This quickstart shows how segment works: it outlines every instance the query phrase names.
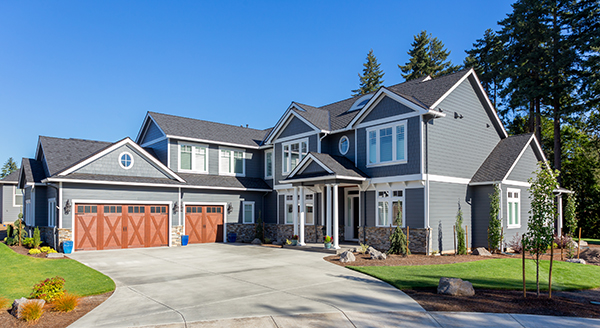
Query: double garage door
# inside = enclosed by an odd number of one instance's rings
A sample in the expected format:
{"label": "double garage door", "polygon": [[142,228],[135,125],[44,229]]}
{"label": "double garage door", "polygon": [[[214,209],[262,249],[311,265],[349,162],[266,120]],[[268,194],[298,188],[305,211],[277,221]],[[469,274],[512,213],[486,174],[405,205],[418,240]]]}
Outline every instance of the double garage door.
{"label": "double garage door", "polygon": [[189,243],[200,243],[223,242],[223,234],[224,210],[223,206],[195,205],[187,205],[185,211],[185,234],[189,236]]}
{"label": "double garage door", "polygon": [[75,250],[97,250],[165,246],[169,246],[169,209],[166,205],[86,204],[76,206],[75,213]]}

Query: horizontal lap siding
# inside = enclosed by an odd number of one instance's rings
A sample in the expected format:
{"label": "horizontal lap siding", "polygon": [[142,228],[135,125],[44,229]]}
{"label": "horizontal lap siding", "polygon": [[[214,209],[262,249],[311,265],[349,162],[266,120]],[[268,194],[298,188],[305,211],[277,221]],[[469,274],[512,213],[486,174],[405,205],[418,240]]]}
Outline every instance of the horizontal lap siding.
{"label": "horizontal lap siding", "polygon": [[170,164],[169,168],[174,171],[176,172],[179,170],[179,166],[178,157],[179,146],[177,141],[172,139],[169,139],[169,143],[170,157],[169,155],[170,160]]}
{"label": "horizontal lap siding", "polygon": [[362,195],[364,202],[364,215],[366,226],[372,227],[376,225],[376,206],[375,201],[376,203],[375,191],[365,191]]}
{"label": "horizontal lap siding", "polygon": [[278,195],[279,204],[278,207],[278,221],[276,221],[280,224],[284,224],[285,222],[285,210],[286,212],[285,205],[285,195]]}
{"label": "horizontal lap siding", "polygon": [[[439,106],[447,116],[432,120],[427,126],[429,151],[427,155],[429,159],[428,168],[430,174],[464,178],[470,179],[481,165],[500,140],[499,136],[469,80],[462,82]],[[453,117],[455,112],[464,115],[462,119]]]}
{"label": "horizontal lap siding", "polygon": [[277,223],[277,193],[275,191],[268,193],[264,198],[264,204],[263,219],[265,223]]}
{"label": "horizontal lap siding", "polygon": [[508,180],[519,181],[524,182],[528,182],[529,178],[535,177],[534,171],[535,172],[537,168],[537,164],[538,160],[530,144],[526,149],[522,156],[517,163],[508,177]]}
{"label": "horizontal lap siding", "polygon": [[295,117],[293,117],[286,127],[281,132],[278,138],[283,138],[292,136],[308,132],[313,131],[313,129],[299,119]]}
{"label": "horizontal lap siding", "polygon": [[[282,174],[282,154],[283,150],[282,143],[277,141],[274,145],[274,159],[275,163],[274,168],[274,177],[275,185],[279,185],[279,182],[287,177]],[[308,143],[309,141],[308,150],[310,152],[317,152],[318,144],[318,139],[317,134],[308,137]],[[297,140],[304,139],[304,137],[299,139]]]}
{"label": "horizontal lap siding", "polygon": [[471,207],[472,200],[470,191],[467,185],[436,182],[430,182],[430,188],[429,192],[430,198],[429,206],[430,226],[432,230],[432,251],[450,251],[454,249],[454,238],[453,227],[455,223],[458,210],[458,204],[460,204],[463,215],[463,227],[468,224],[469,234],[469,240],[472,240]]}
{"label": "horizontal lap siding", "polygon": [[415,111],[404,105],[386,96],[371,110],[371,111],[361,122],[367,122],[385,118],[393,116],[405,114],[414,113]]}
{"label": "horizontal lap siding", "polygon": [[425,197],[424,188],[420,188],[416,189],[405,189],[405,203],[406,215],[405,213],[406,221],[406,225],[412,228],[424,228],[424,201]]}
{"label": "horizontal lap siding", "polygon": [[[521,187],[509,185],[504,183],[502,186],[502,225],[504,228],[504,242],[506,243],[511,241],[515,237],[517,233],[521,236],[527,231],[527,224],[530,216],[529,212],[531,209],[531,202],[529,198],[530,194],[527,187]],[[520,190],[520,211],[519,209],[521,224],[520,228],[508,228],[508,213],[507,188]]]}
{"label": "horizontal lap siding", "polygon": [[306,174],[317,173],[327,173],[327,171],[321,166],[315,162],[313,161],[303,170],[302,175]]}
{"label": "horizontal lap siding", "polygon": [[35,189],[35,226],[47,226],[48,216],[48,204],[47,197],[48,187],[36,186]]}
{"label": "horizontal lap siding", "polygon": [[15,185],[0,185],[0,199],[1,197],[0,206],[0,223],[11,223],[17,220],[19,214],[22,210],[22,206],[14,206],[14,189],[13,189]]}
{"label": "horizontal lap siding", "polygon": [[471,187],[473,198],[472,214],[473,236],[473,247],[488,247],[487,235],[490,218],[490,195],[494,193],[494,189],[493,185],[489,185],[485,186],[479,186]]}
{"label": "horizontal lap siding", "polygon": [[[166,178],[169,177],[159,170],[156,165],[148,161],[145,157],[141,155],[127,144],[113,151],[74,172],[79,173],[103,175],[128,176],[162,178]],[[123,152],[127,152],[133,156],[133,166],[129,169],[125,169],[120,166],[120,156]]]}

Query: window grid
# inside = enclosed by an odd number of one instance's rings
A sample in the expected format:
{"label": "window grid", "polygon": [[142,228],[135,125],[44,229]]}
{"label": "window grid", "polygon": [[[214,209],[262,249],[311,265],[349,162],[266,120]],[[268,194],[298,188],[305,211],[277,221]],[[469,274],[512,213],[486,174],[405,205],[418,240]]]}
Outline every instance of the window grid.
{"label": "window grid", "polygon": [[402,122],[402,123],[367,129],[367,165],[392,164],[406,162],[407,158],[406,122]]}
{"label": "window grid", "polygon": [[179,169],[182,171],[187,171],[201,173],[208,173],[208,150],[206,146],[196,146],[181,144],[179,150]]}

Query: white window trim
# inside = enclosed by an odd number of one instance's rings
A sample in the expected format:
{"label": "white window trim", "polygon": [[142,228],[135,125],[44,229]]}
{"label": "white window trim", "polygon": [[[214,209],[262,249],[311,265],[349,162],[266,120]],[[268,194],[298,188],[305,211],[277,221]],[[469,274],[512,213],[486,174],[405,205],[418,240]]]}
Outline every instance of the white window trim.
{"label": "white window trim", "polygon": [[[512,229],[521,228],[521,224],[522,220],[521,215],[521,205],[520,201],[521,197],[521,189],[507,188],[506,191],[506,196],[507,202],[506,207],[507,211],[507,227],[508,229]],[[510,213],[508,213],[509,209],[510,211],[509,203],[514,203],[518,204],[518,210],[516,214],[518,215],[518,223],[509,224],[510,220],[509,222]],[[518,194],[518,196],[515,201],[515,197],[509,198],[508,199],[508,194],[509,192],[514,194],[516,191]],[[514,211],[514,207],[513,205],[513,209]],[[513,215],[513,219],[515,218]],[[512,213],[515,214],[515,212]]]}
{"label": "white window trim", "polygon": [[[242,204],[242,223],[245,224],[254,224],[255,222],[255,202],[253,201],[243,201]],[[251,222],[246,222],[246,218],[245,216],[246,212],[245,209],[246,205],[251,205],[252,207],[252,218]]]}
{"label": "white window trim", "polygon": [[[291,168],[291,153],[290,156],[290,168],[288,169],[285,164],[285,153],[284,149],[287,145],[289,150],[290,149],[291,149],[290,145],[298,143],[299,144],[300,154],[302,157],[302,151],[301,146],[302,142],[306,142],[306,151],[308,155],[310,147],[309,142],[309,138],[303,138],[301,139],[294,139],[296,140],[286,142],[281,144],[281,148],[282,154],[281,153],[282,169],[282,174],[285,175],[289,174],[295,168]],[[298,163],[300,163],[303,159],[305,156],[300,158]]]}
{"label": "white window trim", "polygon": [[[345,155],[347,154],[350,148],[350,143],[349,139],[345,134],[339,141],[338,146],[340,154]],[[343,140],[346,140],[348,144],[348,147],[344,153],[342,150],[342,146]]]}
{"label": "white window trim", "polygon": [[[264,159],[265,167],[265,179],[268,179],[273,178],[274,166],[274,161],[275,161],[274,157],[274,153],[273,149],[271,149],[265,151]],[[267,159],[267,154],[271,153],[271,175],[267,175],[267,166],[268,168]]]}
{"label": "white window trim", "polygon": [[[134,158],[132,154],[130,152],[126,151],[125,152],[121,152],[118,157],[118,162],[120,167],[126,170],[127,170],[131,169],[134,165]],[[130,157],[131,161],[130,165],[128,166],[127,167],[122,164],[122,160],[121,159],[123,155],[127,155]]]}
{"label": "white window trim", "polygon": [[33,215],[32,210],[32,204],[31,199],[27,199],[25,202],[26,212],[25,220],[25,224],[28,226],[30,226],[31,219]]}
{"label": "white window trim", "polygon": [[[367,149],[366,154],[366,159],[367,167],[372,167],[392,165],[403,164],[408,163],[408,153],[407,142],[408,136],[407,121],[405,120],[390,124],[382,125],[377,126],[366,129],[366,145]],[[392,160],[383,162],[380,161],[380,130],[390,128],[392,129]],[[396,128],[398,126],[404,126],[404,147],[405,155],[403,160],[396,160],[397,139]],[[369,132],[376,131],[376,163],[369,163],[370,146],[369,139]]]}
{"label": "white window trim", "polygon": [[[24,189],[18,189],[17,186],[13,186],[13,207],[22,207],[23,205],[25,196]],[[16,204],[16,192],[17,190],[21,190],[22,194],[22,204],[20,205]]]}
{"label": "white window trim", "polygon": [[[315,204],[314,200],[316,195],[315,193],[309,193],[305,192],[305,207],[309,206],[309,205],[313,207],[313,223],[307,223],[306,220],[306,214],[305,217],[305,225],[313,226],[315,223],[316,218],[315,215]],[[293,200],[287,200],[287,196],[293,196],[293,192],[288,194],[284,194],[284,224],[289,225],[293,225],[293,219],[288,224],[287,220],[286,222],[288,205],[293,205]],[[300,193],[298,193],[298,204],[295,206],[298,206],[298,218],[300,217],[299,212],[300,214]],[[307,195],[313,195],[312,199],[310,200],[306,199]]]}
{"label": "white window trim", "polygon": [[[219,175],[245,177],[246,165],[246,152],[243,150],[231,148],[221,147],[219,147],[218,160],[219,158]],[[233,165],[232,162],[234,158],[234,152],[241,152],[242,154],[242,172],[241,174],[237,174],[234,172],[230,173],[226,172],[221,172],[221,167],[222,159],[221,152],[223,151],[227,151],[231,152],[229,157],[230,165]],[[234,166],[231,166],[233,171],[234,170]]]}
{"label": "white window trim", "polygon": [[[387,188],[383,189],[375,189],[375,221],[376,227],[390,227],[390,225],[380,225],[379,223],[378,202],[388,202],[388,222],[392,223],[391,227],[396,227],[395,221],[392,217],[393,213],[393,202],[398,200],[402,201],[402,228],[406,227],[406,204],[405,200],[406,190],[405,188]],[[402,197],[393,197],[393,191],[398,190],[402,191]],[[386,190],[389,194],[389,196],[384,198],[379,196],[379,192],[382,192]]]}
{"label": "white window trim", "polygon": [[[178,172],[208,174],[209,170],[209,149],[208,145],[202,145],[186,143],[177,143],[178,161]],[[181,164],[181,152],[182,146],[188,146],[192,147],[191,156],[192,161],[191,165],[191,169],[182,169]],[[205,148],[205,159],[206,163],[204,171],[195,170],[196,164],[196,158],[195,154],[196,148]]]}
{"label": "white window trim", "polygon": [[[56,198],[52,198],[48,199],[48,227],[56,227],[56,215],[57,211],[56,210]],[[51,215],[54,214],[53,216]]]}

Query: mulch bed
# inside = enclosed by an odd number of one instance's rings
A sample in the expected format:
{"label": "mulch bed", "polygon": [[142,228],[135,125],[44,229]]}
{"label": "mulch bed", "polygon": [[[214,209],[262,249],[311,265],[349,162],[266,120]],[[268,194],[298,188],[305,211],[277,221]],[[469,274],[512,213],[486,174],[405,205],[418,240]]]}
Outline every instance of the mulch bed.
{"label": "mulch bed", "polygon": [[111,296],[113,292],[109,292],[104,294],[84,297],[81,298],[78,306],[75,310],[66,313],[58,312],[52,312],[50,305],[46,305],[44,314],[41,317],[36,323],[32,324],[17,319],[10,314],[10,310],[4,310],[0,312],[0,327],[14,327],[23,328],[27,327],[46,328],[66,327],[68,326],[98,306]]}
{"label": "mulch bed", "polygon": [[31,257],[40,258],[46,258],[47,254],[46,253],[34,254],[30,254],[28,253],[30,249],[24,246],[7,246],[10,248],[15,252],[19,254],[24,255]]}

